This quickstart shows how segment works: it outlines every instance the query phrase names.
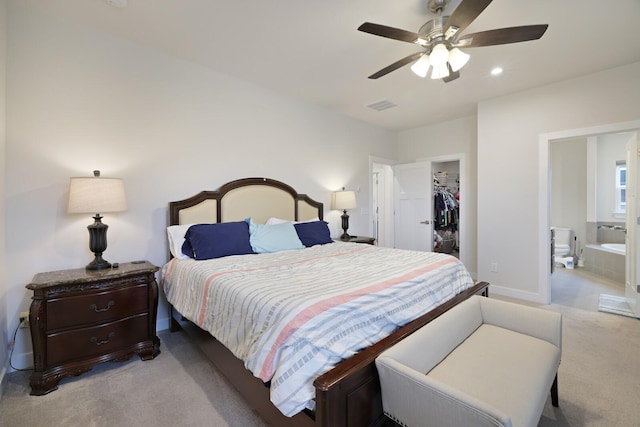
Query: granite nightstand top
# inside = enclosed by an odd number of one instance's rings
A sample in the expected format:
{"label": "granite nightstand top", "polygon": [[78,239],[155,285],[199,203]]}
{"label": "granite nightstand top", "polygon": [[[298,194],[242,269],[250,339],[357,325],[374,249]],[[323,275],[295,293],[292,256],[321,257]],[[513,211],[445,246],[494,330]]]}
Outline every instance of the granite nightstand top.
{"label": "granite nightstand top", "polygon": [[60,285],[68,285],[76,283],[89,283],[106,279],[114,279],[134,273],[155,273],[160,268],[147,261],[137,261],[133,262],[119,264],[118,268],[112,268],[95,271],[89,271],[84,268],[72,269],[48,272],[39,273],[34,276],[32,282],[25,287],[29,289],[34,290]]}

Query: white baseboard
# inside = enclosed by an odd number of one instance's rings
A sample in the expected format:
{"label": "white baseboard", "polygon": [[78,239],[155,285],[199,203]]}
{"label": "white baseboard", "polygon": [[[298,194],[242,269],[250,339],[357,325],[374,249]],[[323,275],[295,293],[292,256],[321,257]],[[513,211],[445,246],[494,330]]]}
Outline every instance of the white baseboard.
{"label": "white baseboard", "polygon": [[157,319],[156,325],[156,329],[157,331],[161,331],[166,330],[170,328],[170,324],[169,317],[165,317],[161,319]]}
{"label": "white baseboard", "polygon": [[489,295],[494,294],[510,298],[513,298],[536,303],[541,304],[545,304],[544,299],[540,294],[531,292],[518,290],[516,289],[498,286],[491,284],[489,288]]}
{"label": "white baseboard", "polygon": [[[23,353],[14,353],[12,357],[11,364],[18,369],[33,369],[33,355],[32,351]],[[7,373],[16,372],[13,368],[9,367]]]}

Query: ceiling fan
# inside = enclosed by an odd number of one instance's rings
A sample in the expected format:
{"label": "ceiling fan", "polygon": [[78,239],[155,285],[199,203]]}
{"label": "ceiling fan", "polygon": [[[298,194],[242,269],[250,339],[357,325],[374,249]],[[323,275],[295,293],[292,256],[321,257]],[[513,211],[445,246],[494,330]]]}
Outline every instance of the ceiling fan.
{"label": "ceiling fan", "polygon": [[468,54],[463,52],[458,48],[468,48],[506,44],[539,39],[545,32],[549,25],[533,25],[503,28],[461,35],[464,30],[493,0],[463,0],[450,16],[443,16],[442,12],[449,0],[429,0],[428,7],[430,11],[438,16],[424,24],[417,33],[383,25],[367,22],[361,25],[357,30],[368,33],[392,39],[417,44],[425,49],[421,52],[412,54],[388,66],[369,76],[370,79],[376,79],[408,64],[414,62],[411,68],[413,72],[421,77],[426,77],[431,66],[432,70],[431,79],[442,79],[445,83],[457,79],[460,75],[459,70],[465,65],[469,58]]}

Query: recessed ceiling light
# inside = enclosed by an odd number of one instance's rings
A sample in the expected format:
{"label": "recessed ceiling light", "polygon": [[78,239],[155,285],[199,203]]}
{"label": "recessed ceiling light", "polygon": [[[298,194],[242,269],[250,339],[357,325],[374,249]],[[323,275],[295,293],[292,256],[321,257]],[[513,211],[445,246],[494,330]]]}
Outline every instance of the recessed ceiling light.
{"label": "recessed ceiling light", "polygon": [[491,70],[491,75],[496,76],[502,74],[503,70],[501,67],[496,67]]}

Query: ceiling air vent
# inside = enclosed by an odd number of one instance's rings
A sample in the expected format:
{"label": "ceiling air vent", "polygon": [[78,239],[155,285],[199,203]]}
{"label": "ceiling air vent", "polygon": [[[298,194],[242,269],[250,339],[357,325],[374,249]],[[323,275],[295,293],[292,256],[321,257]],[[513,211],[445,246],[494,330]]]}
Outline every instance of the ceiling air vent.
{"label": "ceiling air vent", "polygon": [[397,105],[387,100],[381,100],[367,105],[367,107],[377,111],[381,111],[396,107],[397,107]]}

